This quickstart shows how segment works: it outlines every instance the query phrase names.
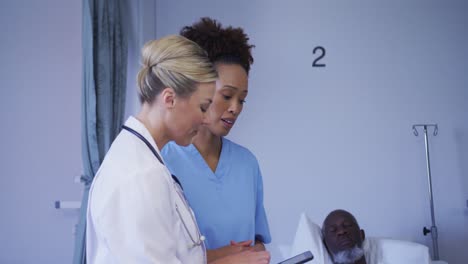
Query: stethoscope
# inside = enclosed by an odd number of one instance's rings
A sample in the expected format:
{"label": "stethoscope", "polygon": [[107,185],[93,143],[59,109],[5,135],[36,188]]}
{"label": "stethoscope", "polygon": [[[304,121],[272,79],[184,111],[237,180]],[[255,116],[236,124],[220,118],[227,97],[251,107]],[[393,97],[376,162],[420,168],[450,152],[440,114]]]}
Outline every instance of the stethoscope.
{"label": "stethoscope", "polygon": [[[195,237],[193,236],[185,222],[185,221],[180,212],[176,203],[175,207],[184,228],[188,234],[190,239],[193,243],[187,248],[191,249],[198,246],[201,246],[204,254],[205,262],[206,264],[206,252],[204,243],[205,237],[201,234],[191,209],[189,206],[185,196],[183,192],[183,188],[180,182],[177,177],[171,174],[174,183],[174,187],[176,191],[190,215],[196,229],[196,233]],[[149,141],[145,138],[139,133],[133,129],[124,125],[121,127],[131,133],[144,142],[161,164],[165,166],[165,165],[162,159],[154,148]]]}

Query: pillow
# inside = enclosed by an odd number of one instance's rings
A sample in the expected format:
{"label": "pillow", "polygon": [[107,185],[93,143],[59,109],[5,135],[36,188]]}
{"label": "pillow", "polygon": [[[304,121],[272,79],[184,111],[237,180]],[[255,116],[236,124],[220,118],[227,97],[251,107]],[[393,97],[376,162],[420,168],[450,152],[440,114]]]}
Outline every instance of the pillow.
{"label": "pillow", "polygon": [[383,238],[368,237],[364,242],[363,246],[371,263],[406,264],[412,264],[416,263],[421,264],[430,264],[431,262],[428,247],[424,246],[424,245],[412,242],[399,240]]}
{"label": "pillow", "polygon": [[304,213],[302,213],[300,219],[293,243],[291,247],[290,257],[297,255],[305,251],[310,250],[315,258],[309,263],[318,264],[333,264],[324,245],[322,241],[322,237],[321,230],[320,226],[311,221],[308,216]]}

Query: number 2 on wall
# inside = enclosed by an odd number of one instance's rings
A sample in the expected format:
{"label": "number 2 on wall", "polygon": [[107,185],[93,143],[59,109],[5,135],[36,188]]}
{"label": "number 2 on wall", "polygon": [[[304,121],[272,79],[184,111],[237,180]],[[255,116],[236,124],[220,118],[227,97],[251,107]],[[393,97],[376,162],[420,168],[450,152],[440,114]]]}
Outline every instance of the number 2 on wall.
{"label": "number 2 on wall", "polygon": [[325,67],[326,65],[327,64],[321,63],[317,63],[322,59],[323,59],[326,53],[326,49],[321,46],[318,46],[313,49],[313,54],[317,53],[316,52],[320,55],[313,61],[312,67]]}

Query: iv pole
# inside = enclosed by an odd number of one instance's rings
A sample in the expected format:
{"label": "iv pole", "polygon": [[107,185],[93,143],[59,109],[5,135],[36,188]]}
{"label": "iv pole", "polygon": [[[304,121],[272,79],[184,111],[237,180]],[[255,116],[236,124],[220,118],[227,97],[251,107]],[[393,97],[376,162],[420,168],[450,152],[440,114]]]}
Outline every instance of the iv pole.
{"label": "iv pole", "polygon": [[428,233],[432,233],[431,234],[433,245],[433,254],[434,260],[439,260],[438,241],[438,234],[435,219],[433,196],[432,183],[429,152],[428,135],[428,127],[434,127],[433,135],[436,136],[438,132],[438,124],[416,124],[412,126],[414,136],[418,136],[419,134],[416,127],[423,127],[424,133],[425,144],[426,160],[427,174],[429,187],[430,201],[431,215],[432,225],[429,229],[425,227],[423,229],[423,233],[425,237]]}

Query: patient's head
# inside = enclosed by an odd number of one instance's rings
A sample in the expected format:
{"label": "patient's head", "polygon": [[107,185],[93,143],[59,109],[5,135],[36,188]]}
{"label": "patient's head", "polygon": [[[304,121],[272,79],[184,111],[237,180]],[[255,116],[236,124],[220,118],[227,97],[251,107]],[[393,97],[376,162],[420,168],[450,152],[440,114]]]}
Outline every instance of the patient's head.
{"label": "patient's head", "polygon": [[362,246],[365,236],[364,230],[361,230],[358,223],[352,214],[344,210],[334,210],[325,219],[323,223],[322,230],[325,245],[333,259],[334,263],[357,263],[359,261],[364,259],[364,253]]}

